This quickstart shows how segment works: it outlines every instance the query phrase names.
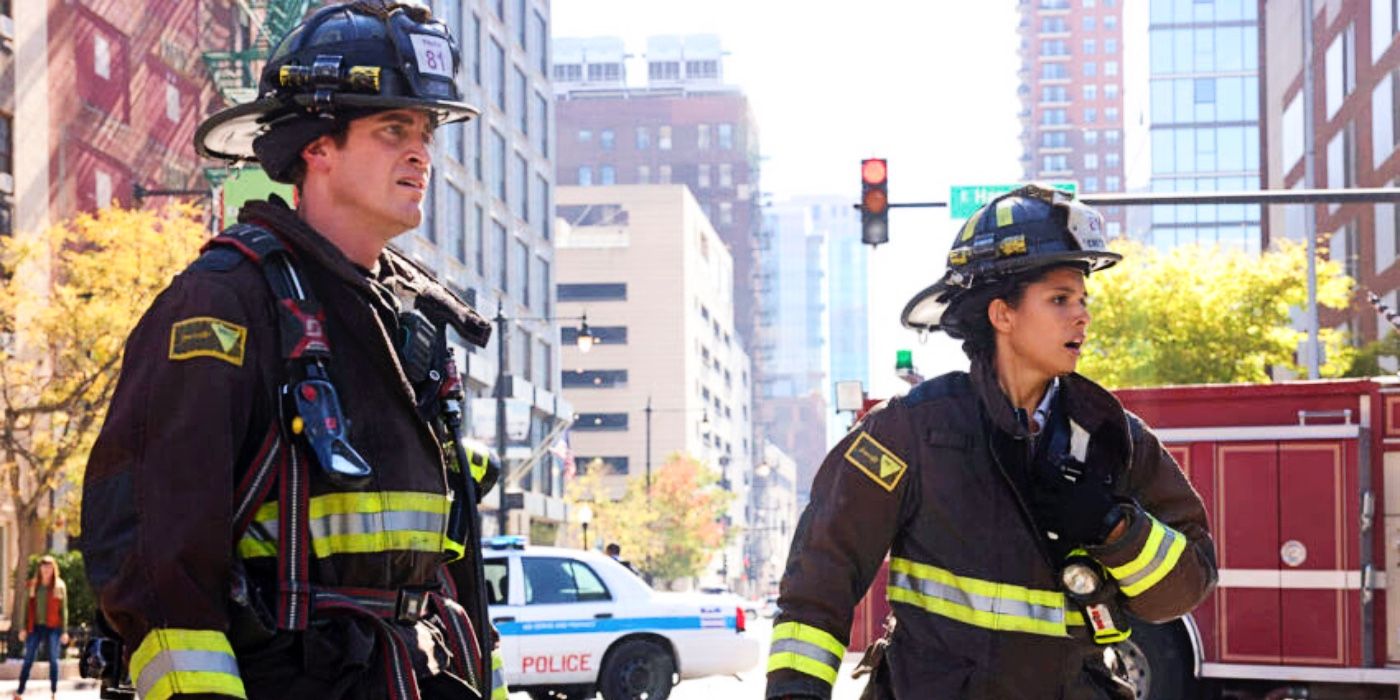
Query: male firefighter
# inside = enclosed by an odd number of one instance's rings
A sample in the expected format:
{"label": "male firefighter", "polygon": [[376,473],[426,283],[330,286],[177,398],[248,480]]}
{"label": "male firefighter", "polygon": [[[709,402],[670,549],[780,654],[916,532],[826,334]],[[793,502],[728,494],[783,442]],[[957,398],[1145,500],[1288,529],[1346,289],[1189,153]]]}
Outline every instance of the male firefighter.
{"label": "male firefighter", "polygon": [[431,167],[430,144],[435,128],[479,113],[461,100],[456,85],[459,50],[447,27],[421,6],[362,1],[320,9],[286,35],[265,64],[256,101],[214,114],[196,130],[196,148],[203,156],[258,161],[272,179],[297,186],[295,210],[279,199],[252,202],[156,300],[128,339],[121,375],[106,422],[91,453],[84,484],[82,531],[87,569],[105,619],[124,642],[131,680],[142,698],[188,697],[360,699],[505,698],[481,595],[476,502],[491,480],[486,459],[461,447],[460,388],[447,339],[449,329],[478,346],[488,341],[490,324],[429,274],[386,246],[393,238],[419,225]]}
{"label": "male firefighter", "polygon": [[1075,373],[1090,321],[1084,278],[1117,262],[1121,255],[1106,250],[1100,213],[1049,188],[1027,186],[994,200],[971,216],[955,237],[944,277],[909,301],[901,318],[908,328],[943,331],[962,341],[972,369],[936,377],[877,407],[827,456],[814,481],[810,504],[799,521],[782,584],[768,670],[767,698],[829,698],[846,646],[854,608],[889,553],[888,593],[894,620],[866,693],[875,698],[1133,698],[1111,645],[1128,635],[1126,613],[1151,622],[1169,621],[1190,611],[1211,591],[1216,579],[1214,550],[1201,500],[1154,435],[1103,388]]}

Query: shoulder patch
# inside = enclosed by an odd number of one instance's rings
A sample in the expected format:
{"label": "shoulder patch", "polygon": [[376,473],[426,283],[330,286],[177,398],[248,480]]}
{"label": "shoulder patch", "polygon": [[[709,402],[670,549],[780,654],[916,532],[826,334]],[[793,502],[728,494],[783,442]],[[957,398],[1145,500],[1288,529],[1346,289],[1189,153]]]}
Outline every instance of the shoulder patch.
{"label": "shoulder patch", "polygon": [[867,433],[862,432],[852,444],[845,454],[845,459],[886,490],[892,492],[907,470],[907,464]]}
{"label": "shoulder patch", "polygon": [[246,348],[247,331],[246,327],[216,318],[203,316],[188,318],[172,325],[168,360],[185,360],[197,357],[211,357],[225,361],[236,366],[242,366]]}
{"label": "shoulder patch", "polygon": [[246,258],[242,253],[230,247],[224,246],[215,246],[200,255],[192,265],[191,269],[204,271],[225,272],[237,267]]}

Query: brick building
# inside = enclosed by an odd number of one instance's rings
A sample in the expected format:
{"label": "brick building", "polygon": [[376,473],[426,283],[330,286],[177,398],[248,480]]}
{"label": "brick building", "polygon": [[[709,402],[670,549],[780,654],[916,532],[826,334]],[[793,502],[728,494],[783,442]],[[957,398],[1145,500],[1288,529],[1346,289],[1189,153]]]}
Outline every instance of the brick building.
{"label": "brick building", "polygon": [[[1076,180],[1082,192],[1118,192],[1124,190],[1125,116],[1124,43],[1124,3],[1119,0],[1019,0],[1020,76],[1022,163],[1025,180]],[[1121,207],[1105,207],[1108,235],[1117,236],[1124,230],[1125,213]]]}
{"label": "brick building", "polygon": [[648,75],[645,87],[628,87],[623,46],[620,39],[555,39],[554,78],[558,130],[557,180],[560,185],[687,184],[734,258],[735,323],[746,348],[752,345],[756,300],[753,280],[756,267],[754,242],[761,220],[758,208],[759,157],[757,131],[747,98],[737,87],[723,84],[722,53],[717,38],[711,36],[651,37],[646,52]]}

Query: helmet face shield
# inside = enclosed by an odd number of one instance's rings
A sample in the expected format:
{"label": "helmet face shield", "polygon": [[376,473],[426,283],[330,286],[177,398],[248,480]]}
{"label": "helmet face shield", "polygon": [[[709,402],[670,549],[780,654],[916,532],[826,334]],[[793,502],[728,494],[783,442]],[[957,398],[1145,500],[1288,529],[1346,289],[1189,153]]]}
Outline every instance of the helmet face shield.
{"label": "helmet face shield", "polygon": [[906,305],[900,320],[907,327],[921,331],[943,330],[956,337],[960,337],[956,329],[947,327],[943,319],[949,309],[954,308],[969,294],[1019,273],[1047,267],[1067,264],[1081,266],[1086,274],[1111,267],[1122,255],[1108,250],[1103,217],[1097,210],[1073,199],[1069,194],[1045,186],[1031,184],[998,197],[970,216],[961,228],[948,255],[946,272],[939,281],[915,295]]}

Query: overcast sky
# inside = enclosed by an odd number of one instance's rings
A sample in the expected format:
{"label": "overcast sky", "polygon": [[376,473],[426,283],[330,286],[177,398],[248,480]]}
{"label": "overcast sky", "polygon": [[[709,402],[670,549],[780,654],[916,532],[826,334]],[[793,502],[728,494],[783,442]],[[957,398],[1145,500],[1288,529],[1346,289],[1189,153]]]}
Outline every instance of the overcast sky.
{"label": "overcast sky", "polygon": [[[869,156],[889,159],[891,201],[946,200],[949,184],[1013,182],[1019,178],[1016,11],[1014,0],[864,0],[859,3],[819,3],[791,0],[556,0],[552,6],[554,36],[619,36],[633,55],[644,53],[646,37],[659,34],[719,34],[727,52],[726,79],[748,93],[758,123],[763,157],[761,187],[776,201],[799,195],[840,195],[859,200],[859,160]],[[922,343],[898,323],[899,313],[910,296],[940,277],[954,227],[943,210],[894,210],[891,217],[891,242],[871,255],[871,396],[886,396],[904,388],[892,373],[896,348],[913,348],[917,367],[928,376],[967,365],[956,345],[939,334]],[[634,82],[645,73],[628,66]]]}

